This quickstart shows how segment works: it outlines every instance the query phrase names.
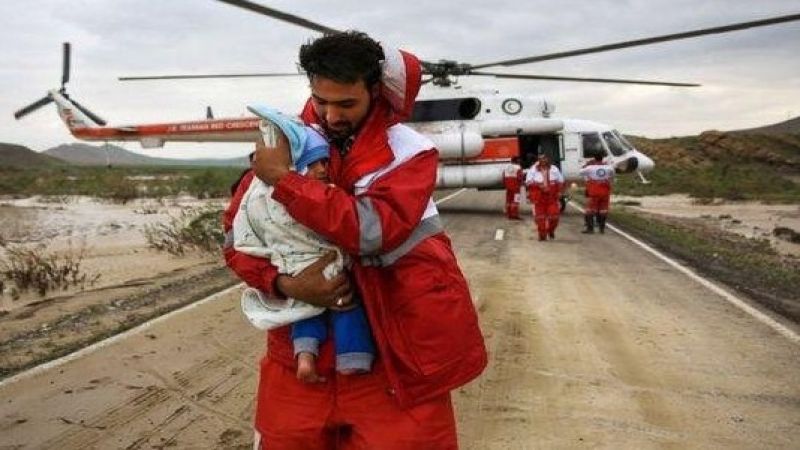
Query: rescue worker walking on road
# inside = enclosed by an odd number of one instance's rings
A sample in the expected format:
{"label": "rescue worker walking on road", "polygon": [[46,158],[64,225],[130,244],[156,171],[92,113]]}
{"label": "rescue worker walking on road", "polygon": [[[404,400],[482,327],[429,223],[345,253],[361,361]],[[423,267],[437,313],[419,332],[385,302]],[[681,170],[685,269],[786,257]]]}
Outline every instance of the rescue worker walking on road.
{"label": "rescue worker walking on road", "polygon": [[585,222],[585,227],[582,233],[590,234],[594,232],[595,219],[596,219],[600,234],[604,233],[608,212],[613,179],[615,172],[614,166],[603,163],[603,153],[599,152],[595,152],[593,160],[588,163],[581,169],[580,174],[584,179],[586,184],[586,202],[584,218]]}
{"label": "rescue worker walking on road", "polygon": [[[265,449],[429,449],[434,450],[457,449],[456,427],[450,391],[477,377],[487,365],[487,355],[469,290],[431,197],[436,181],[438,154],[431,141],[400,122],[409,118],[421,83],[421,62],[410,53],[383,47],[363,33],[353,31],[326,35],[300,47],[300,64],[310,80],[311,95],[300,118],[327,138],[331,147],[328,174],[332,185],[291,172],[289,153],[262,146],[257,149],[253,167],[257,177],[274,188],[272,198],[282,204],[293,219],[321,235],[354,258],[352,286],[342,275],[328,281],[321,272],[333,258],[323,258],[296,275],[279,275],[267,260],[242,257],[233,249],[225,248],[227,264],[250,285],[276,296],[285,296],[323,307],[330,307],[353,287],[361,299],[378,350],[372,372],[354,376],[335,373],[330,339],[320,346],[317,369],[326,382],[309,385],[296,380],[292,347],[287,326],[268,331],[267,356],[262,360],[256,406],[255,426]],[[238,191],[225,214],[228,218],[238,207]],[[277,148],[288,145],[279,140]]]}
{"label": "rescue worker walking on road", "polygon": [[521,220],[519,213],[521,193],[520,193],[523,180],[523,172],[518,157],[513,157],[510,162],[505,168],[503,181],[506,192],[505,212],[508,219],[517,220]]}
{"label": "rescue worker walking on road", "polygon": [[533,206],[533,214],[537,229],[539,240],[544,242],[548,237],[555,240],[555,231],[558,225],[560,212],[560,206],[559,202],[561,193],[564,186],[564,179],[558,168],[551,164],[548,155],[541,153],[536,163],[529,169],[526,176],[525,183],[530,201]]}

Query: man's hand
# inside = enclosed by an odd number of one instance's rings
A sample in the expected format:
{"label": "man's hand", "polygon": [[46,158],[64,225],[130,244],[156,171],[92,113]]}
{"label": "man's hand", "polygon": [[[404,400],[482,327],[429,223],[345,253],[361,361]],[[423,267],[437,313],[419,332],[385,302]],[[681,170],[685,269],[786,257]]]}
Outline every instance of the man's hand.
{"label": "man's hand", "polygon": [[282,133],[278,133],[278,142],[277,146],[273,148],[265,146],[263,142],[256,143],[256,151],[251,165],[257,177],[265,183],[269,185],[275,185],[281,177],[288,173],[291,166],[291,155],[288,141]]}
{"label": "man's hand", "polygon": [[[350,282],[345,273],[340,274],[331,280],[327,280],[323,274],[324,268],[336,260],[336,253],[331,251],[294,276],[280,275],[276,281],[277,287],[284,295],[316,306],[325,307],[346,307],[351,297],[351,289]],[[338,303],[339,299],[345,299]]]}

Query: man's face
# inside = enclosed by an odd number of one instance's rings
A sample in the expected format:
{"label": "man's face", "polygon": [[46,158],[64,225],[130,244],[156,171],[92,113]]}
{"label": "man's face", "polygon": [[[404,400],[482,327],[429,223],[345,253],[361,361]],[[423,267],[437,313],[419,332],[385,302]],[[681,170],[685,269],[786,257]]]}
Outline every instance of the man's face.
{"label": "man's face", "polygon": [[550,162],[548,157],[545,155],[540,155],[538,158],[539,165],[542,166],[548,166]]}
{"label": "man's face", "polygon": [[317,114],[322,119],[322,125],[329,137],[341,139],[346,138],[354,134],[361,125],[368,114],[371,102],[371,95],[363,79],[351,84],[338,82],[319,76],[313,76],[311,83],[311,93],[313,106]]}

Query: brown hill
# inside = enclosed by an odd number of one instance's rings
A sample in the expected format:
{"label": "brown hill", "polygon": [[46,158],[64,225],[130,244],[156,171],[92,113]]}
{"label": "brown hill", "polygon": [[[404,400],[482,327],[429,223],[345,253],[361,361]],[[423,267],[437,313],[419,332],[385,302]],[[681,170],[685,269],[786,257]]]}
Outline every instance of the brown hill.
{"label": "brown hill", "polygon": [[24,168],[65,165],[65,162],[56,158],[33,151],[26,147],[20,145],[4,143],[0,143],[0,168]]}
{"label": "brown hill", "polygon": [[786,121],[775,124],[755,128],[731,131],[731,133],[766,134],[800,134],[800,116]]}
{"label": "brown hill", "polygon": [[800,173],[800,134],[795,134],[734,132],[722,132],[713,130],[704,132],[698,136],[680,137],[661,139],[651,139],[639,137],[630,137],[635,146],[646,154],[654,158],[659,167],[673,167],[706,166],[719,163],[756,163]]}
{"label": "brown hill", "polygon": [[247,157],[243,157],[223,159],[191,159],[159,158],[151,157],[126,150],[121,147],[112,144],[106,145],[91,145],[83,143],[74,143],[70,144],[64,144],[47,150],[43,153],[68,162],[72,164],[86,166],[103,166],[110,163],[115,166],[224,166],[247,167],[249,163]]}

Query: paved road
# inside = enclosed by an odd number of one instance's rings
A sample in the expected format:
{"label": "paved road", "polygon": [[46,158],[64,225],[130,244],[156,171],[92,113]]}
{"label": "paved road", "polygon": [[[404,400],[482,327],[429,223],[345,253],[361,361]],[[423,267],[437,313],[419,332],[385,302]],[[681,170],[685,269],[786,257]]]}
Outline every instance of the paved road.
{"label": "paved road", "polygon": [[[616,234],[585,236],[579,233],[581,218],[574,212],[566,214],[555,242],[536,242],[531,221],[507,222],[499,215],[500,193],[468,192],[444,203],[440,208],[466,274],[480,304],[481,318],[491,354],[490,366],[481,379],[455,393],[463,449],[606,448],[797,448],[800,420],[800,347]],[[263,350],[263,336],[249,327],[239,313],[235,292],[159,323],[145,331],[69,363],[0,388],[0,449],[33,448],[247,448],[257,359]],[[495,240],[496,229],[504,229],[504,240]]]}

